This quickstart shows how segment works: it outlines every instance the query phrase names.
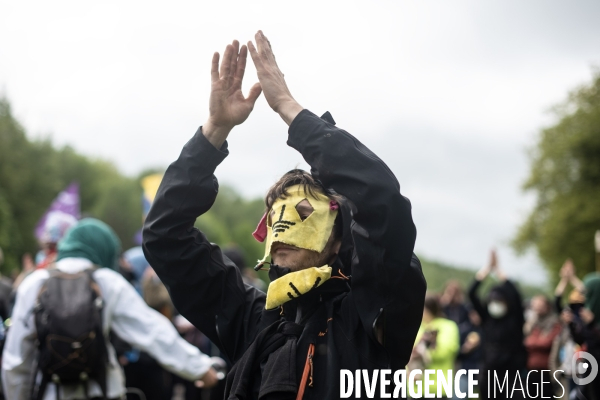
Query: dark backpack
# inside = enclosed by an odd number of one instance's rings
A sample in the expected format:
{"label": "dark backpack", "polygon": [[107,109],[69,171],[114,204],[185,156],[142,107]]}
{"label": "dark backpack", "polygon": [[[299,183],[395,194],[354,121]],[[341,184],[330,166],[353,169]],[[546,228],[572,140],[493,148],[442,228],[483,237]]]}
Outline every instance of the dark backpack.
{"label": "dark backpack", "polygon": [[65,273],[53,268],[49,270],[50,276],[40,290],[34,311],[39,353],[37,370],[42,372],[42,383],[33,389],[32,399],[42,399],[47,385],[50,381],[56,385],[56,398],[59,399],[59,385],[83,385],[87,398],[87,381],[92,379],[100,385],[104,397],[106,397],[107,350],[102,327],[103,302],[99,287],[93,278],[94,268],[75,273]]}

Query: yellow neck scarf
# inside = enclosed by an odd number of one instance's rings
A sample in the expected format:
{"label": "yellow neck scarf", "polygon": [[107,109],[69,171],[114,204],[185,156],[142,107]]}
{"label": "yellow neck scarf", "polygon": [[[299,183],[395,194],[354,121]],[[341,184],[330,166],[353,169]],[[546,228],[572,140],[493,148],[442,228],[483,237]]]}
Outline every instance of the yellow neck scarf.
{"label": "yellow neck scarf", "polygon": [[308,292],[313,289],[322,285],[326,280],[330,279],[332,271],[331,267],[326,265],[321,267],[314,267],[294,272],[289,273],[271,282],[268,288],[265,308],[268,310],[276,308],[283,304]]}

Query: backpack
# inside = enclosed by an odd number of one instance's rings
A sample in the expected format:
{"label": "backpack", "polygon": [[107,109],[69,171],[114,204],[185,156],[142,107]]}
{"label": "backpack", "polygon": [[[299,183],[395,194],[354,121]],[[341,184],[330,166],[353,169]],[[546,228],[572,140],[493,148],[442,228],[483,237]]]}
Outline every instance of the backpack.
{"label": "backpack", "polygon": [[103,302],[99,287],[92,276],[96,268],[87,269],[77,273],[66,273],[51,267],[48,271],[50,276],[42,286],[38,295],[38,301],[34,309],[34,313],[37,335],[37,343],[39,354],[35,376],[39,370],[42,374],[41,384],[33,386],[32,399],[42,400],[47,385],[50,381],[56,385],[56,398],[59,399],[59,385],[82,384],[87,398],[87,380],[94,379],[100,386],[104,397],[106,397],[107,350],[102,325]]}

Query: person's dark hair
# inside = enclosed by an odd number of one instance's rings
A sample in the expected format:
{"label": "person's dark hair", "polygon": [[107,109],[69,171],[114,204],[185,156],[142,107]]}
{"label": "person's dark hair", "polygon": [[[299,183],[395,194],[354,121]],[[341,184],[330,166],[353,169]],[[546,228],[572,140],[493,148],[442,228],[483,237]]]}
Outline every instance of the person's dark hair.
{"label": "person's dark hair", "polygon": [[[340,202],[340,196],[325,188],[321,182],[315,179],[309,172],[299,169],[293,169],[282,176],[268,191],[265,197],[265,202],[267,213],[272,207],[274,202],[278,199],[284,199],[289,195],[287,188],[296,185],[302,185],[305,192],[316,198],[316,193],[321,193],[333,200]],[[343,234],[343,227],[341,219],[341,212],[338,212],[334,225],[334,232],[335,238],[340,239]]]}
{"label": "person's dark hair", "polygon": [[440,302],[439,296],[431,294],[427,294],[425,298],[424,306],[433,316],[437,318],[442,316],[442,308]]}

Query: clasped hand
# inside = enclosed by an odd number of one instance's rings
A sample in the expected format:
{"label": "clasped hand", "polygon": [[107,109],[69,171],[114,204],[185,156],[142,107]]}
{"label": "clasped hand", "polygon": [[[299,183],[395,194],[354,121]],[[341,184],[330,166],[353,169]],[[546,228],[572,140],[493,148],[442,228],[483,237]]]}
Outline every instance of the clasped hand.
{"label": "clasped hand", "polygon": [[[203,126],[203,133],[215,147],[220,148],[233,127],[242,123],[247,119],[262,91],[270,107],[279,114],[283,119],[289,125],[302,108],[293,98],[288,88],[283,75],[277,64],[268,40],[260,30],[255,36],[256,46],[250,41],[240,48],[239,43],[236,39],[226,47],[222,60],[219,66],[220,55],[217,51],[213,56],[211,71],[211,91],[209,103],[209,118]],[[241,88],[246,65],[248,48],[256,68],[259,82],[253,85],[247,97],[243,95]]]}

